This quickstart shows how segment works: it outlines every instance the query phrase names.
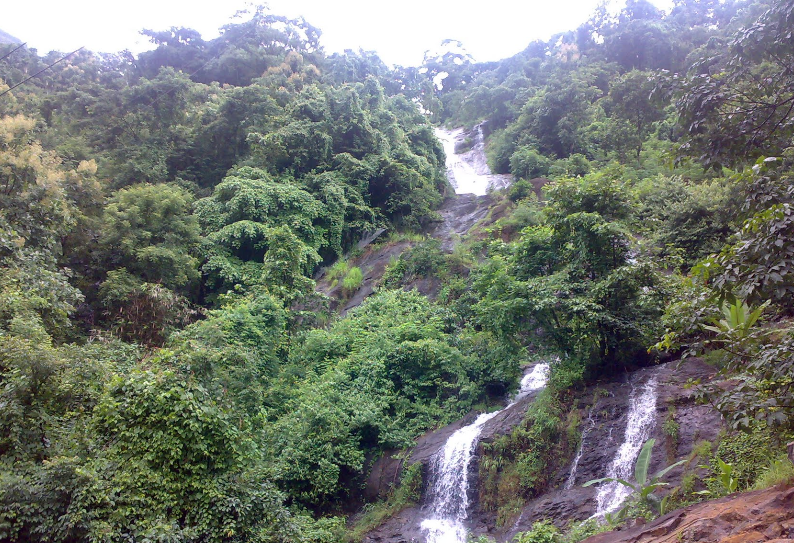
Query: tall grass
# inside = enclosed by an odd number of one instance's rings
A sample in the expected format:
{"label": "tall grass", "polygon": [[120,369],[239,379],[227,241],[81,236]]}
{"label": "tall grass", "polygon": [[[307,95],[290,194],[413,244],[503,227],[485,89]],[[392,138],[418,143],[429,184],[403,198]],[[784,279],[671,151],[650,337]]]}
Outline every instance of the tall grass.
{"label": "tall grass", "polygon": [[789,484],[794,483],[794,465],[786,455],[781,455],[772,461],[772,462],[766,469],[762,471],[756,479],[752,487],[753,491],[763,489],[780,484]]}

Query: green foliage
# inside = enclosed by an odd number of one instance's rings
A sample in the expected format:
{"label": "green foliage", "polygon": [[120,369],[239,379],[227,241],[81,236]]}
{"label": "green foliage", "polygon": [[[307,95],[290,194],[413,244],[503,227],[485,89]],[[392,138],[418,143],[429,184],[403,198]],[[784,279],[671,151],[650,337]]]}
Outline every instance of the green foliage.
{"label": "green foliage", "polygon": [[793,52],[789,33],[792,22],[791,1],[781,0],[764,6],[765,11],[758,16],[756,11],[752,18],[730,35],[709,44],[685,76],[671,80],[672,87],[679,93],[677,105],[687,137],[681,149],[690,155],[697,157],[707,167],[729,166],[744,163],[764,155],[777,154],[791,145],[792,125],[792,75],[785,69]]}
{"label": "green foliage", "polygon": [[654,243],[663,256],[674,256],[677,250],[681,250],[681,262],[673,265],[679,268],[689,268],[705,257],[720,250],[734,229],[734,221],[741,205],[738,199],[738,191],[734,183],[727,179],[721,179],[695,184],[680,178],[659,175],[639,182],[632,190],[634,197],[639,200],[635,213],[639,221],[637,228],[654,238]]}
{"label": "green foliage", "polygon": [[735,433],[722,439],[710,459],[711,470],[721,488],[729,492],[736,490],[747,490],[768,464],[770,458],[774,457],[772,450],[771,435],[769,430],[760,425],[756,425],[750,433]]}
{"label": "green foliage", "polygon": [[171,372],[137,367],[140,354],[134,347],[114,342],[97,342],[82,346],[54,346],[43,338],[30,340],[3,334],[0,338],[0,361],[4,382],[3,439],[0,444],[2,517],[0,529],[5,540],[30,540],[46,536],[53,541],[138,538],[192,538],[201,533],[211,541],[221,541],[232,532],[244,537],[283,540],[292,538],[293,528],[280,496],[258,464],[259,454],[244,421],[223,407],[202,388]]}
{"label": "green foliage", "polygon": [[100,287],[99,296],[105,309],[104,313],[110,323],[110,330],[124,340],[139,342],[146,345],[161,345],[172,330],[190,322],[195,315],[184,298],[157,283],[145,283],[127,272],[126,268],[107,272],[107,278]]}
{"label": "green foliage", "polygon": [[562,530],[558,529],[548,520],[544,520],[533,523],[530,531],[516,534],[513,540],[516,543],[576,543],[596,534],[611,530],[613,528],[607,523],[600,523],[592,519],[581,522],[572,523]]}
{"label": "green foliage", "polygon": [[407,285],[417,279],[443,275],[447,268],[441,249],[440,241],[435,239],[421,239],[417,244],[403,252],[395,264],[389,266],[381,279],[381,285],[387,288],[396,288]]}
{"label": "green foliage", "polygon": [[794,258],[789,240],[794,239],[794,222],[791,218],[792,213],[791,206],[787,203],[776,205],[758,214],[744,224],[735,244],[726,246],[720,254],[704,262],[700,267],[710,276],[714,276],[712,281],[714,288],[747,300],[753,303],[761,303],[767,300],[773,300],[790,312],[792,308],[790,303],[791,293],[794,292],[793,271]]}
{"label": "green foliage", "polygon": [[104,211],[103,240],[113,267],[122,267],[147,283],[159,283],[169,289],[189,292],[198,279],[198,261],[192,254],[197,248],[199,241],[199,229],[196,217],[191,214],[193,199],[184,189],[171,185],[147,185],[129,187],[116,192],[110,199]]}
{"label": "green foliage", "polygon": [[310,506],[324,508],[352,491],[367,454],[407,446],[419,435],[430,427],[452,420],[470,408],[483,390],[472,379],[483,379],[477,359],[461,351],[453,337],[446,334],[446,312],[430,303],[417,292],[380,291],[328,330],[309,332],[292,350],[291,366],[308,369],[305,379],[297,382],[293,401],[268,431],[268,456],[277,467],[280,482],[297,501]]}
{"label": "green foliage", "polygon": [[272,284],[291,290],[305,290],[309,287],[304,274],[309,274],[320,260],[317,250],[323,244],[322,235],[315,222],[323,212],[325,206],[306,191],[292,184],[272,182],[266,172],[250,168],[244,168],[215,187],[214,196],[196,202],[196,214],[209,240],[216,245],[209,250],[208,260],[202,268],[216,288],[234,289],[237,284],[246,289]]}
{"label": "green foliage", "polygon": [[744,300],[737,299],[732,303],[724,301],[720,307],[720,310],[725,317],[719,320],[713,319],[714,326],[703,326],[704,329],[714,332],[724,338],[720,341],[731,342],[743,341],[750,336],[752,328],[758,321],[765,308],[769,305],[769,301],[751,311],[749,307]]}
{"label": "green foliage", "polygon": [[340,259],[331,266],[327,271],[325,276],[328,281],[334,282],[339,280],[345,277],[348,272],[349,268],[349,262],[346,260]]}
{"label": "green foliage", "polygon": [[244,412],[253,417],[259,415],[262,409],[280,409],[285,399],[278,381],[288,353],[288,339],[287,335],[288,315],[282,304],[274,297],[265,293],[258,293],[247,297],[232,298],[220,309],[207,312],[206,318],[190,325],[170,337],[167,351],[162,352],[161,358],[186,373],[190,373],[205,388],[223,398],[238,412]]}
{"label": "green foliage", "polygon": [[513,540],[516,543],[558,543],[560,540],[560,532],[549,520],[534,522],[529,532],[522,532],[516,535]]}
{"label": "green foliage", "polygon": [[497,511],[497,525],[505,526],[515,518],[525,500],[541,493],[547,486],[557,466],[564,465],[576,448],[576,442],[566,442],[565,413],[556,394],[547,389],[542,391],[528,410],[524,420],[509,434],[498,438],[491,443],[483,444],[483,453],[479,465],[479,505],[486,511]]}
{"label": "green foliage", "polygon": [[353,267],[348,271],[343,280],[342,284],[343,288],[346,292],[351,293],[355,292],[361,285],[363,281],[363,273],[359,267]]}
{"label": "green foliage", "polygon": [[41,321],[50,332],[60,336],[69,324],[69,316],[84,298],[83,294],[70,284],[70,271],[61,265],[63,243],[84,218],[79,204],[93,196],[96,163],[84,161],[74,171],[60,166],[60,160],[54,153],[44,150],[34,136],[35,121],[22,115],[1,117],[0,122],[0,328],[5,328],[14,318]]}
{"label": "green foliage", "polygon": [[[78,53],[5,96],[0,104],[0,437],[0,540],[339,541],[346,521],[334,515],[356,500],[366,461],[387,449],[408,447],[416,437],[504,394],[516,384],[520,363],[545,352],[559,354],[548,388],[513,435],[496,442],[482,460],[483,500],[504,526],[575,448],[578,418],[562,406],[567,388],[647,360],[646,348],[667,331],[659,347],[691,354],[706,351],[739,386],[705,395],[736,426],[752,426],[755,418],[790,427],[794,342],[781,317],[791,313],[790,263],[791,143],[790,74],[790,0],[739,10],[736,3],[680,4],[665,15],[645,2],[630,2],[614,17],[601,10],[580,27],[497,63],[478,64],[462,53],[426,59],[424,69],[387,67],[371,52],[324,55],[313,26],[256,8],[208,41],[191,29],[144,30],[157,48],[137,56]],[[448,189],[442,148],[417,102],[437,121],[481,126],[494,172],[555,178],[538,203],[531,183],[519,180],[467,243],[444,255],[437,241],[421,239]],[[391,263],[381,286],[398,289],[426,277],[439,287],[438,305],[414,293],[383,290],[347,317],[313,329],[325,304],[310,278],[320,264],[338,261],[366,233],[386,226],[416,246]],[[23,47],[0,64],[0,79],[12,86],[54,61]],[[718,457],[743,488],[757,477],[747,466],[767,463],[721,445]],[[406,481],[372,517],[376,520],[415,500],[419,482],[409,469]],[[692,163],[744,165],[759,158],[755,166],[715,179]],[[357,289],[356,269],[338,263],[328,278]],[[688,281],[678,276],[711,254]],[[653,74],[660,68],[686,75],[678,79]],[[446,71],[443,90],[431,80]],[[663,429],[677,432],[672,413]],[[556,540],[576,540],[575,528]]]}
{"label": "green foliage", "polygon": [[510,172],[514,177],[522,179],[530,179],[547,175],[549,171],[549,160],[534,149],[527,147],[521,147],[513,153],[510,159]]}
{"label": "green foliage", "polygon": [[794,463],[785,455],[780,455],[772,460],[770,464],[758,475],[752,487],[754,490],[758,490],[781,484],[791,484],[794,480]]}
{"label": "green foliage", "polygon": [[590,162],[582,153],[575,153],[570,156],[563,159],[556,160],[549,166],[548,171],[549,175],[556,178],[571,177],[581,177],[586,175],[591,172],[592,167]]}

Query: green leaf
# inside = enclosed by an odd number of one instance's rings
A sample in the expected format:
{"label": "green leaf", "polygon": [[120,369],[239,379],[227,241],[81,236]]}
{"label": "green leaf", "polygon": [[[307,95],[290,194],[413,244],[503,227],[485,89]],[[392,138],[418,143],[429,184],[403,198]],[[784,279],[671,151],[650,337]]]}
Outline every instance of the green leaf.
{"label": "green leaf", "polygon": [[686,463],[686,460],[681,460],[657,472],[653,477],[654,481],[661,478],[673,469],[681,465]]}
{"label": "green leaf", "polygon": [[647,476],[652,454],[652,449],[655,443],[655,439],[653,438],[646,441],[641,450],[635,465],[635,478],[640,486],[645,486],[647,480]]}

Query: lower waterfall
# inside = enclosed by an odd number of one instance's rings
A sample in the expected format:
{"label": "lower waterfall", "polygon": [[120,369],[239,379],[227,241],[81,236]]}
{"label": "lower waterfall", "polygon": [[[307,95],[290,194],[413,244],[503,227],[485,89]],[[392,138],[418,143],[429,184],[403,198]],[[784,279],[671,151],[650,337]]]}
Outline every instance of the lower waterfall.
{"label": "lower waterfall", "polygon": [[463,522],[468,518],[469,498],[469,468],[483,425],[501,412],[510,408],[517,401],[531,392],[545,387],[548,379],[549,365],[544,363],[536,365],[522,380],[519,391],[513,400],[502,410],[480,415],[473,423],[454,432],[433,459],[431,466],[432,476],[429,494],[431,499],[429,515],[420,525],[427,533],[427,543],[465,543],[468,534]]}
{"label": "lower waterfall", "polygon": [[[623,442],[617,451],[606,473],[606,477],[621,478],[627,480],[633,479],[634,464],[644,443],[649,438],[655,422],[657,393],[658,389],[658,376],[655,372],[641,387],[637,387],[634,381],[642,378],[638,372],[631,380],[632,388],[629,401],[628,421]],[[598,507],[593,517],[602,517],[606,514],[616,512],[622,504],[631,493],[630,489],[619,483],[614,481],[600,485],[596,497]]]}

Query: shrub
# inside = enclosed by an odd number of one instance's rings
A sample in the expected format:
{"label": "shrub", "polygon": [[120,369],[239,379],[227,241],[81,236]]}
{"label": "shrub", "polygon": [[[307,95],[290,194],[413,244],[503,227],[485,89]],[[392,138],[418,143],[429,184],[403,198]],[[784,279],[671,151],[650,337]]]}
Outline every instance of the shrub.
{"label": "shrub", "polygon": [[349,269],[349,261],[340,259],[331,266],[326,273],[326,277],[329,282],[337,281],[342,278],[348,273]]}
{"label": "shrub", "polygon": [[357,290],[361,285],[363,281],[363,273],[359,267],[352,267],[348,272],[344,278],[342,284],[344,289],[347,293],[351,294]]}
{"label": "shrub", "polygon": [[514,543],[558,543],[560,540],[560,531],[548,520],[545,520],[534,523],[530,531],[517,534],[514,539]]}
{"label": "shrub", "polygon": [[755,491],[777,485],[782,483],[787,484],[794,482],[794,465],[786,455],[781,455],[773,460],[770,465],[759,474],[752,487]]}
{"label": "shrub", "polygon": [[[724,436],[711,459],[711,466],[712,472],[717,479],[721,471],[719,467],[719,461],[732,465],[732,476],[737,480],[737,490],[743,490],[748,489],[760,475],[767,464],[767,459],[773,457],[770,432],[766,427],[757,423],[749,432],[737,432]],[[715,485],[709,484],[710,490]]]}
{"label": "shrub", "polygon": [[550,162],[548,158],[539,153],[537,150],[530,147],[521,147],[512,154],[510,158],[510,172],[517,178],[529,179],[548,175]]}

